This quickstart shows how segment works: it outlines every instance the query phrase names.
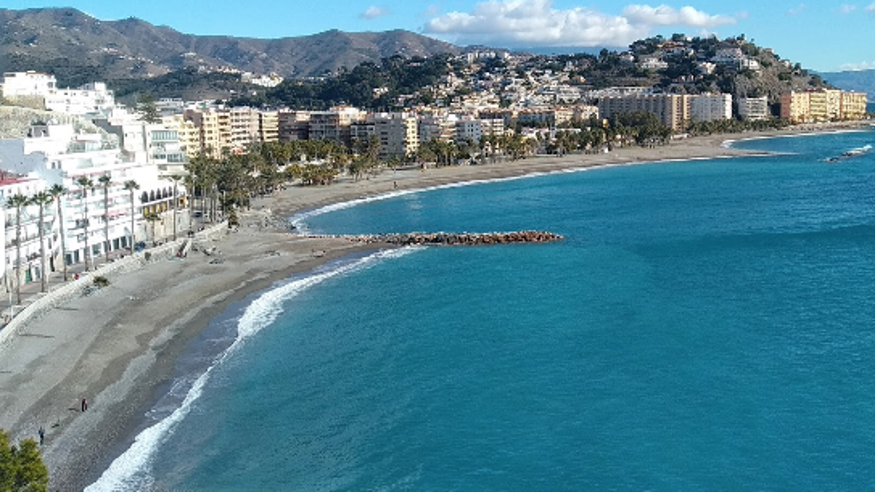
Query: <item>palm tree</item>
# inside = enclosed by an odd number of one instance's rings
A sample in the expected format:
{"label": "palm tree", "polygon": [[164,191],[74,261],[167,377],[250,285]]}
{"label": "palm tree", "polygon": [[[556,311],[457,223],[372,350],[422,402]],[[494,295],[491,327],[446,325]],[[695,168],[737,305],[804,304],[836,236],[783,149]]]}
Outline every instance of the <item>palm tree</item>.
{"label": "palm tree", "polygon": [[173,181],[173,216],[173,240],[176,241],[177,239],[177,221],[178,199],[178,186],[179,182],[184,178],[180,175],[172,175],[168,178]]}
{"label": "palm tree", "polygon": [[88,217],[87,194],[88,190],[93,189],[94,185],[93,181],[87,177],[83,176],[75,180],[76,184],[80,186],[81,190],[81,198],[84,209],[84,217],[83,222],[85,231],[84,234],[84,243],[85,245],[84,252],[85,270],[89,272],[90,268],[89,257],[90,255],[88,239],[88,225],[89,221]]}
{"label": "palm tree", "polygon": [[53,202],[54,198],[51,194],[45,191],[40,191],[30,198],[29,203],[39,207],[39,215],[38,230],[40,245],[41,269],[41,292],[47,292],[47,276],[44,234],[44,217],[45,207]]}
{"label": "palm tree", "polygon": [[145,219],[150,223],[152,232],[152,241],[153,245],[157,243],[156,238],[155,226],[157,221],[161,220],[160,215],[154,212],[149,212],[151,213],[146,214]]}
{"label": "palm tree", "polygon": [[109,220],[108,209],[109,205],[108,196],[108,191],[112,180],[110,174],[103,174],[97,179],[103,189],[104,215],[104,254],[107,261],[109,258],[109,253],[111,248],[109,236]]}
{"label": "palm tree", "polygon": [[135,191],[140,189],[139,184],[133,180],[129,180],[124,183],[124,189],[130,192],[130,205],[131,209],[130,213],[131,221],[131,236],[129,245],[131,254],[134,252],[135,240]]}
{"label": "palm tree", "polygon": [[16,292],[17,304],[21,304],[21,217],[22,207],[28,205],[29,200],[26,196],[19,193],[9,197],[6,204],[7,208],[15,208],[16,212],[16,237],[15,241],[16,247]]}
{"label": "palm tree", "polygon": [[67,194],[68,190],[60,184],[54,184],[48,191],[48,192],[56,202],[57,206],[61,246],[61,259],[63,267],[63,275],[65,283],[68,280],[67,269],[64,224],[63,219],[61,198]]}

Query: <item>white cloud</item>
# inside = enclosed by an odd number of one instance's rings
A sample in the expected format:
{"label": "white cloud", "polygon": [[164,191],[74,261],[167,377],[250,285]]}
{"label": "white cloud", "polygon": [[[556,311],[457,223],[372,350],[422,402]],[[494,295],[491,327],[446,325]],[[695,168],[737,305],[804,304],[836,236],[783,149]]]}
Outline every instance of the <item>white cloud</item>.
{"label": "white cloud", "polygon": [[431,18],[435,17],[439,15],[441,10],[438,5],[429,5],[426,10],[422,13],[422,17],[427,18]]}
{"label": "white cloud", "polygon": [[841,71],[854,71],[871,70],[875,70],[875,61],[869,62],[864,61],[859,63],[852,63],[844,64],[839,67]]}
{"label": "white cloud", "polygon": [[872,12],[875,13],[875,2],[874,2],[863,9],[868,12]]}
{"label": "white cloud", "polygon": [[656,7],[644,5],[630,5],[618,16],[605,14],[593,9],[580,7],[564,10],[554,9],[552,0],[488,0],[477,3],[471,12],[450,12],[428,21],[423,29],[426,33],[452,38],[454,42],[462,44],[487,44],[512,47],[567,46],[583,47],[592,46],[625,46],[634,41],[650,35],[655,27],[674,26],[704,29],[736,23],[736,19],[728,16],[710,15],[690,7],[683,7],[679,10],[663,5]]}
{"label": "white cloud", "polygon": [[645,5],[630,5],[623,10],[623,16],[634,24],[662,26],[683,26],[703,28],[713,28],[721,25],[734,24],[736,19],[725,16],[709,15],[689,6],[682,7],[679,11],[663,4],[655,8]]}
{"label": "white cloud", "polygon": [[359,15],[360,18],[367,20],[371,20],[379,18],[389,14],[389,10],[383,7],[375,6],[370,6],[367,10]]}
{"label": "white cloud", "polygon": [[856,5],[844,4],[839,7],[839,12],[843,14],[849,14],[855,11],[857,7]]}
{"label": "white cloud", "polygon": [[798,7],[793,8],[788,11],[788,15],[795,16],[801,13],[806,9],[806,5],[803,3],[796,6]]}

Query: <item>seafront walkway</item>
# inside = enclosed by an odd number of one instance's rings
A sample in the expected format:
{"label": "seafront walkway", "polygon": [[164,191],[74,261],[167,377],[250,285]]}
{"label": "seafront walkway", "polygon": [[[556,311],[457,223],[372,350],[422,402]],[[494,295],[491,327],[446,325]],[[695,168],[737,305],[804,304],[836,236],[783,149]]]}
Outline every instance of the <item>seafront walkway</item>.
{"label": "seafront walkway", "polygon": [[47,292],[42,292],[41,280],[38,280],[21,285],[21,303],[17,302],[17,294],[14,289],[6,292],[0,302],[0,312],[2,316],[0,327],[0,344],[5,343],[30,321],[50,309],[62,304],[67,300],[78,295],[86,295],[97,277],[139,269],[148,263],[176,257],[177,253],[190,249],[191,244],[206,240],[226,232],[228,227],[226,222],[220,222],[198,232],[191,237],[186,234],[180,234],[176,240],[170,240],[132,254],[127,250],[120,250],[108,256],[93,258],[92,271],[86,271],[84,264],[79,264],[68,266],[67,274],[68,280],[64,281],[62,271],[51,272],[47,278]]}

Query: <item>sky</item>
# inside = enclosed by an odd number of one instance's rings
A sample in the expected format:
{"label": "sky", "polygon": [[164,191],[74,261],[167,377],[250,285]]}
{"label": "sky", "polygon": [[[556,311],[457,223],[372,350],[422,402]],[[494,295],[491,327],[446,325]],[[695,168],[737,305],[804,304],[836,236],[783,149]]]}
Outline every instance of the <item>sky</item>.
{"label": "sky", "polygon": [[186,34],[271,38],[302,36],[334,29],[352,32],[404,29],[463,46],[477,44],[500,48],[591,47],[626,48],[632,41],[659,34],[668,37],[675,33],[697,36],[715,35],[721,39],[744,34],[759,46],[773,48],[778,55],[816,71],[875,69],[875,0],[848,1],[800,0],[685,0],[680,3],[628,3],[606,0],[189,0],[144,0],[136,2],[97,0],[63,0],[59,3],[42,3],[32,0],[4,0],[0,8],[73,7],[103,21],[135,17],[157,25],[166,25]]}

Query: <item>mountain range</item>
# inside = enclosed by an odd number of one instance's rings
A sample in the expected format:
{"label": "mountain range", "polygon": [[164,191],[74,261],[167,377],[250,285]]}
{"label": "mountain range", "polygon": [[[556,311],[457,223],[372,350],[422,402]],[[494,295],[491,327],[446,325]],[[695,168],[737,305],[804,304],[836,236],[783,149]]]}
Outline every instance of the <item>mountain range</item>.
{"label": "mountain range", "polygon": [[869,70],[848,71],[840,72],[827,72],[819,73],[822,79],[828,83],[844,90],[850,90],[867,93],[870,102],[875,100],[875,69]]}
{"label": "mountain range", "polygon": [[36,70],[53,73],[62,86],[74,86],[92,81],[152,77],[185,68],[198,67],[228,67],[260,74],[275,73],[283,77],[319,76],[343,67],[351,68],[365,61],[376,61],[393,55],[426,56],[441,53],[461,53],[462,49],[454,45],[404,30],[381,32],[350,33],[333,30],[314,35],[276,39],[262,39],[225,36],[203,36],[184,34],[165,26],[156,26],[139,19],[131,18],[115,21],[101,21],[73,8],[40,8],[21,10],[0,9],[0,71]]}
{"label": "mountain range", "polygon": [[[335,72],[344,67],[350,69],[364,62],[377,62],[392,55],[429,56],[445,53],[456,54],[484,47],[463,48],[405,30],[382,32],[351,33],[334,30],[307,36],[272,39],[245,38],[228,36],[201,36],[181,33],[167,26],[156,26],[136,18],[104,22],[72,8],[39,8],[18,10],[0,9],[0,72],[34,70],[55,74],[61,87],[74,87],[94,81],[134,84],[163,75],[201,67],[225,67],[258,74],[274,73],[286,78],[318,76]],[[819,73],[826,82],[841,89],[868,92],[870,99],[875,99],[875,70]],[[218,81],[226,85],[233,81]]]}

